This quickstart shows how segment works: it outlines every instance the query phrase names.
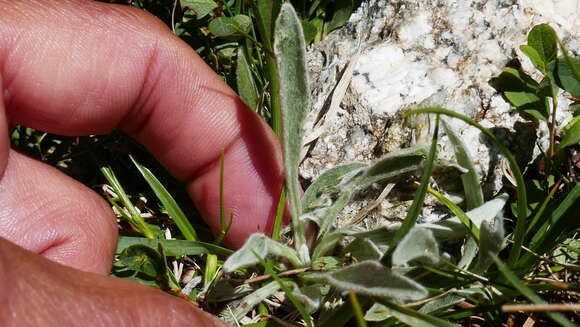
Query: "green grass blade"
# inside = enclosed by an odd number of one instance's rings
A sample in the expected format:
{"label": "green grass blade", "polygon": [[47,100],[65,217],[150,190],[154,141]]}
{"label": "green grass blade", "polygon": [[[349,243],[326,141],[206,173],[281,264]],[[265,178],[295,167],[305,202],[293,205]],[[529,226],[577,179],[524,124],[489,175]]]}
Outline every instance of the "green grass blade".
{"label": "green grass blade", "polygon": [[272,240],[276,241],[280,240],[281,234],[282,225],[286,207],[286,189],[284,185],[280,193],[280,194],[277,206],[276,213],[272,230]]}
{"label": "green grass blade", "polygon": [[137,244],[143,244],[156,249],[160,243],[163,247],[164,251],[166,255],[171,256],[198,255],[203,254],[214,254],[224,256],[232,255],[233,251],[213,244],[201,242],[194,242],[182,240],[164,240],[135,237],[120,236],[117,243],[116,253],[120,253],[129,246]]}
{"label": "green grass blade", "polygon": [[299,252],[303,256],[308,254],[303,248],[306,244],[303,222],[299,219],[301,215],[300,187],[298,177],[298,166],[300,162],[300,153],[302,148],[303,130],[304,121],[310,106],[309,95],[308,71],[306,65],[305,43],[301,23],[291,4],[286,2],[281,6],[280,14],[276,20],[274,52],[276,57],[279,72],[281,109],[283,126],[282,131],[282,138],[284,154],[284,163],[286,174],[286,187],[292,215],[292,224],[296,246]]}
{"label": "green grass blade", "polygon": [[461,222],[470,232],[473,237],[479,242],[479,229],[471,220],[465,213],[463,210],[442,194],[433,189],[429,187],[427,189],[429,193],[433,195],[459,218]]}
{"label": "green grass blade", "polygon": [[174,199],[167,190],[153,174],[150,170],[140,164],[131,156],[129,156],[141,174],[147,182],[174,221],[186,240],[193,241],[198,241],[199,239],[195,230],[183,212]]}
{"label": "green grass blade", "polygon": [[367,327],[366,321],[364,319],[364,315],[361,307],[355,292],[349,292],[349,297],[354,313],[357,323],[358,327]]}
{"label": "green grass blade", "polygon": [[216,255],[214,254],[208,254],[206,257],[206,262],[204,274],[203,279],[204,277],[204,290],[207,290],[215,277],[218,266],[218,259]]}
{"label": "green grass blade", "polygon": [[465,144],[455,132],[454,132],[443,119],[442,124],[447,135],[454,149],[455,156],[458,164],[469,171],[461,176],[464,190],[466,205],[466,209],[470,210],[483,204],[484,200],[483,192],[477,174],[473,161]]}
{"label": "green grass blade", "polygon": [[415,224],[422,209],[428,186],[432,173],[436,156],[437,144],[439,129],[439,115],[437,115],[434,131],[430,148],[421,180],[419,188],[416,192],[413,202],[400,229],[396,232],[391,241],[389,249],[389,253],[384,256],[388,259],[400,241]]}
{"label": "green grass blade", "polygon": [[[134,227],[148,239],[152,239],[157,238],[155,234],[149,227],[142,217],[137,209],[132,203],[129,198],[124,189],[118,180],[111,167],[105,166],[107,167],[101,167],[101,171],[104,176],[114,191],[120,198],[122,203],[129,213],[127,217],[132,226]],[[124,211],[116,205],[120,209],[120,213]]]}
{"label": "green grass blade", "polygon": [[410,326],[438,327],[458,327],[454,324],[432,315],[421,313],[417,311],[410,308],[405,307],[389,302],[380,302],[390,309],[392,315],[398,320]]}
{"label": "green grass blade", "polygon": [[[524,296],[534,304],[545,304],[546,302],[541,299],[534,291],[527,287],[524,283],[520,281],[514,273],[502,262],[498,258],[494,256],[493,259],[500,271],[507,280]],[[555,312],[545,312],[548,316],[560,325],[566,327],[572,327],[576,325],[569,321],[563,314]]]}
{"label": "green grass blade", "polygon": [[514,244],[509,254],[508,263],[511,266],[515,265],[521,253],[521,247],[523,244],[525,237],[527,210],[527,195],[523,176],[515,158],[511,152],[504,146],[502,142],[497,139],[494,134],[477,122],[467,117],[456,112],[439,107],[430,107],[410,111],[406,113],[408,115],[413,114],[428,113],[441,114],[462,120],[466,123],[477,128],[488,137],[500,151],[508,161],[516,180],[517,196],[517,220],[513,238]]}

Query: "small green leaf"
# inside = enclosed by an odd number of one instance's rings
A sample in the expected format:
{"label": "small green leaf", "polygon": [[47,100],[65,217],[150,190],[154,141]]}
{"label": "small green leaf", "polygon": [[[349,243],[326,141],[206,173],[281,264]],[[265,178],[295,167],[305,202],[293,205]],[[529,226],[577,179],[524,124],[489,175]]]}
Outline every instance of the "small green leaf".
{"label": "small green leaf", "polygon": [[243,268],[249,267],[258,264],[259,260],[256,255],[265,259],[271,256],[283,257],[287,259],[296,267],[302,266],[302,262],[300,260],[296,251],[289,247],[273,240],[263,234],[257,233],[251,235],[240,249],[230,256],[228,257],[223,266],[224,271],[228,273]]}
{"label": "small green leaf", "polygon": [[563,58],[559,58],[552,67],[553,69],[553,75],[554,75],[556,84],[567,92],[574,97],[580,98],[580,81],[577,81],[574,72],[571,67],[571,63],[575,67],[577,71],[580,71],[580,58],[567,58],[570,60],[566,60]]}
{"label": "small green leaf", "polygon": [[280,90],[279,98],[281,103],[282,123],[282,139],[284,155],[284,165],[286,176],[287,193],[292,215],[292,226],[297,249],[301,256],[307,255],[306,242],[303,223],[300,219],[302,209],[300,197],[301,191],[298,176],[298,166],[300,162],[300,154],[302,147],[304,122],[310,107],[308,73],[306,62],[306,46],[302,29],[301,23],[294,9],[290,3],[284,2],[281,8],[276,23],[274,35],[274,52],[277,62],[280,85]]}
{"label": "small green leaf", "polygon": [[318,31],[315,25],[308,20],[302,20],[302,27],[304,32],[304,36],[306,44],[308,44],[312,43],[315,39],[317,35]]}
{"label": "small green leaf", "polygon": [[219,17],[213,20],[209,23],[208,28],[213,35],[217,37],[234,39],[238,39],[244,37],[243,33],[247,34],[251,31],[252,23],[251,18],[245,15],[238,15],[231,17]]}
{"label": "small green leaf", "polygon": [[348,0],[334,0],[332,6],[325,8],[332,12],[332,18],[328,22],[325,27],[327,33],[344,25],[348,22],[350,16],[357,6],[360,1]]}
{"label": "small green leaf", "polygon": [[564,128],[565,132],[564,138],[562,140],[558,145],[560,149],[573,145],[580,143],[580,116],[578,116],[573,119],[573,121]]}
{"label": "small green leaf", "polygon": [[529,45],[522,45],[521,47],[520,45],[520,50],[529,58],[537,69],[543,72],[547,69],[546,68],[543,59],[540,54],[536,51],[536,49]]}
{"label": "small green leaf", "polygon": [[164,258],[153,248],[143,245],[132,245],[120,253],[119,257],[119,261],[123,263],[127,268],[143,274],[151,278],[155,278],[161,275],[165,274]]}
{"label": "small green leaf", "polygon": [[349,266],[342,269],[320,274],[320,277],[326,280],[329,284],[334,286],[341,290],[355,292],[359,294],[387,299],[394,299],[401,302],[419,300],[425,298],[428,294],[427,290],[422,286],[413,280],[392,271],[376,261],[364,261]]}
{"label": "small green leaf", "polygon": [[533,27],[528,36],[528,45],[535,50],[538,55],[535,59],[540,61],[534,61],[534,58],[530,57],[535,66],[542,72],[546,74],[548,64],[556,58],[557,54],[557,44],[556,35],[553,29],[548,24],[541,24]]}
{"label": "small green leaf", "polygon": [[394,251],[393,250],[391,261],[393,265],[398,266],[408,265],[412,262],[417,262],[429,265],[436,265],[439,261],[439,247],[431,231],[427,229],[415,226],[407,233],[399,243]]}
{"label": "small green leaf", "polygon": [[180,0],[181,5],[183,8],[187,8],[191,10],[195,14],[197,19],[203,18],[212,12],[217,6],[216,2],[209,0]]}
{"label": "small green leaf", "polygon": [[237,91],[243,101],[253,110],[257,110],[257,107],[259,99],[257,88],[247,59],[244,50],[240,47],[237,54],[236,77]]}

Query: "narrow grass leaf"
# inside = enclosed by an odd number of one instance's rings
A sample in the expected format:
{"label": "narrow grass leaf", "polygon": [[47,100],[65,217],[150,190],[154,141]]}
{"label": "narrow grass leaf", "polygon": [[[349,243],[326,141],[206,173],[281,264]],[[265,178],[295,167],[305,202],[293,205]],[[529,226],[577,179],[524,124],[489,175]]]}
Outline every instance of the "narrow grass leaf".
{"label": "narrow grass leaf", "polygon": [[357,323],[358,327],[365,327],[367,326],[360,303],[359,304],[358,298],[355,292],[349,292],[349,297]]}
{"label": "narrow grass leaf", "polygon": [[229,273],[242,268],[246,268],[258,264],[259,262],[254,252],[262,258],[267,258],[271,256],[282,257],[287,259],[296,267],[300,267],[303,265],[298,256],[297,252],[293,249],[287,246],[272,240],[263,234],[255,233],[250,236],[242,247],[228,258],[225,262],[223,266],[225,272]]}
{"label": "narrow grass leaf", "polygon": [[139,171],[169,214],[187,241],[198,241],[199,239],[195,230],[177,203],[167,190],[150,170],[140,164],[131,156],[129,156]]}
{"label": "narrow grass leaf", "polygon": [[511,249],[508,262],[511,266],[516,263],[521,253],[521,247],[524,241],[525,235],[527,215],[527,194],[525,186],[525,182],[523,176],[516,160],[512,153],[495,136],[491,131],[475,121],[465,116],[450,110],[445,109],[438,107],[429,107],[410,111],[406,114],[432,113],[441,114],[462,120],[468,124],[477,128],[488,137],[500,151],[507,160],[516,180],[517,198],[517,220],[515,229],[513,235],[514,245]]}
{"label": "narrow grass leaf", "polygon": [[458,217],[461,222],[474,238],[478,241],[480,236],[479,229],[471,220],[459,206],[458,206],[442,194],[431,188],[428,188],[428,192],[434,196],[442,203],[452,212]]}
{"label": "narrow grass leaf", "polygon": [[363,261],[338,270],[320,274],[321,278],[325,279],[327,283],[336,287],[341,290],[354,292],[368,296],[377,297],[385,299],[394,299],[400,302],[421,300],[428,295],[427,289],[411,279],[396,273],[376,261]]}
{"label": "narrow grass leaf", "polygon": [[[155,239],[156,235],[153,231],[151,227],[147,224],[137,209],[130,200],[124,189],[118,180],[111,167],[105,166],[107,167],[101,167],[101,171],[104,176],[115,192],[121,200],[125,208],[128,212],[127,218],[129,219],[129,223],[139,232],[143,234],[146,238],[151,239]],[[116,205],[115,206],[123,213],[123,209]]]}
{"label": "narrow grass leaf", "polygon": [[225,256],[227,256],[233,253],[233,251],[210,243],[185,241],[186,240],[168,240],[152,239],[137,237],[120,236],[117,243],[116,253],[119,253],[131,245],[140,244],[146,245],[155,249],[160,244],[162,245],[166,255],[171,256],[198,255],[210,253]]}
{"label": "narrow grass leaf", "polygon": [[216,255],[212,254],[208,254],[206,257],[204,276],[203,275],[204,281],[204,290],[208,289],[216,274],[216,273],[218,266],[218,259]]}
{"label": "narrow grass leaf", "polygon": [[[524,296],[534,304],[545,304],[546,302],[532,290],[526,286],[523,282],[519,280],[517,276],[500,260],[495,256],[493,256],[492,259],[496,264],[503,276]],[[545,312],[549,317],[560,325],[566,327],[572,327],[576,325],[568,320],[563,314],[555,312]]]}
{"label": "narrow grass leaf", "polygon": [[259,97],[256,85],[244,50],[241,46],[238,50],[237,54],[236,71],[235,70],[237,90],[240,97],[252,110],[256,110],[258,105]]}
{"label": "narrow grass leaf", "polygon": [[400,306],[396,304],[389,302],[381,302],[390,311],[389,313],[401,322],[410,326],[433,327],[457,327],[458,325],[454,324],[432,315],[422,313],[407,307]]}
{"label": "narrow grass leaf", "polygon": [[439,247],[431,231],[427,229],[415,226],[408,232],[398,244],[394,251],[393,250],[391,261],[394,266],[402,266],[410,264],[412,262],[417,262],[429,265],[437,265],[439,261]]}
{"label": "narrow grass leaf", "polygon": [[304,121],[310,107],[308,73],[306,62],[305,41],[300,21],[294,9],[290,3],[285,2],[280,9],[280,13],[276,21],[275,31],[274,53],[276,57],[280,84],[279,96],[281,103],[282,123],[283,121],[282,137],[284,156],[284,164],[286,175],[287,194],[292,215],[292,224],[294,235],[294,240],[299,253],[304,253],[306,243],[303,223],[298,219],[301,215],[300,188],[298,177],[298,166],[300,162],[300,152],[302,148],[303,131]]}
{"label": "narrow grass leaf", "polygon": [[[546,210],[547,213],[543,220],[542,224],[532,238],[529,244],[529,248],[536,253],[543,254],[548,252],[554,248],[560,242],[568,237],[574,230],[569,227],[576,225],[579,209],[580,211],[580,182],[578,182],[569,192],[563,200],[559,203],[555,209],[550,210]],[[538,259],[530,254],[526,254],[518,264],[519,268],[529,269],[533,263]]]}
{"label": "narrow grass leaf", "polygon": [[456,160],[459,165],[467,169],[467,173],[461,175],[462,182],[466,201],[466,209],[470,210],[483,204],[484,202],[483,192],[479,180],[473,160],[466,145],[457,134],[449,126],[443,119],[442,124],[447,135],[453,147]]}
{"label": "narrow grass leaf", "polygon": [[[435,223],[424,223],[417,225],[419,226],[430,229],[438,240],[442,241],[447,240],[454,240],[463,238],[468,232],[464,224],[459,217],[455,216]],[[489,221],[495,218],[498,214],[502,212],[509,198],[508,194],[504,193],[476,208],[470,211],[465,214],[476,227],[481,228],[481,224],[485,221]]]}

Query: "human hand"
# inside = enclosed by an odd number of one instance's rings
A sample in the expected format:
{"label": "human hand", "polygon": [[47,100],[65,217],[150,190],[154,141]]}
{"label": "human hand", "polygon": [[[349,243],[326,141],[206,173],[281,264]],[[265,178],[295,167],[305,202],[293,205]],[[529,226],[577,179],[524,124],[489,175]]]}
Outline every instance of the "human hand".
{"label": "human hand", "polygon": [[217,324],[209,315],[194,310],[185,302],[156,290],[103,276],[109,272],[116,240],[116,225],[108,205],[93,192],[54,169],[9,149],[8,124],[20,124],[48,132],[66,135],[101,134],[119,128],[141,142],[177,177],[187,182],[187,188],[197,207],[215,232],[219,229],[219,155],[223,148],[228,168],[225,173],[226,211],[234,214],[235,219],[225,242],[232,247],[240,246],[250,233],[271,225],[283,179],[280,149],[275,137],[266,124],[240,101],[237,97],[188,46],[172,35],[166,27],[146,13],[131,8],[78,0],[15,1],[0,0],[0,82],[3,91],[0,106],[0,278],[0,320],[5,325],[108,324],[165,325],[186,323],[190,325]]}

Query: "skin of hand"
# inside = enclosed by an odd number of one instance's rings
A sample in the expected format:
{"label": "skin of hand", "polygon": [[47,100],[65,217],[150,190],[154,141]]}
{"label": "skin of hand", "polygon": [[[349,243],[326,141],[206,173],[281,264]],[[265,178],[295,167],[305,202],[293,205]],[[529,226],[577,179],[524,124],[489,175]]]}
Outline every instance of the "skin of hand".
{"label": "skin of hand", "polygon": [[220,326],[224,324],[179,299],[150,288],[108,277],[117,236],[116,223],[109,207],[98,195],[56,170],[10,149],[7,126],[20,124],[51,133],[66,135],[103,134],[119,128],[146,146],[174,176],[184,181],[195,204],[214,231],[219,230],[219,160],[221,148],[225,150],[225,212],[234,214],[234,221],[225,241],[230,247],[239,247],[250,233],[271,227],[283,179],[280,146],[268,126],[236,96],[190,48],[176,37],[160,22],[145,12],[128,7],[81,0],[0,0],[0,126],[0,320],[3,326],[42,326],[87,324],[97,326],[152,325]]}

